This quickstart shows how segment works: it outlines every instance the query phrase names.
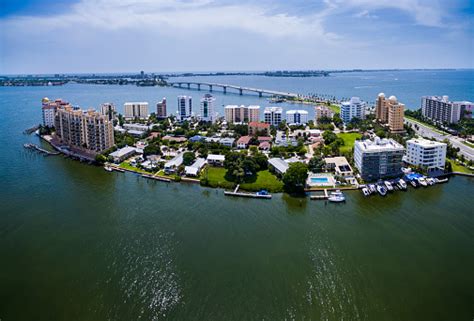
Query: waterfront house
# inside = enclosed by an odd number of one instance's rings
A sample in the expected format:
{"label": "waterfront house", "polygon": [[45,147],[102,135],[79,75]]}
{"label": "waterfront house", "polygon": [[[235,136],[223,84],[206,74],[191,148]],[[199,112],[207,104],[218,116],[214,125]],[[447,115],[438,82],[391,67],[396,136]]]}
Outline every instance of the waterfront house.
{"label": "waterfront house", "polygon": [[165,163],[164,168],[165,173],[168,174],[174,173],[179,166],[183,163],[183,154],[185,153],[179,153],[173,158],[172,159]]}
{"label": "waterfront house", "polygon": [[329,157],[324,159],[325,160],[327,169],[335,171],[336,175],[344,177],[349,177],[353,176],[353,171],[350,165],[345,157]]}
{"label": "waterfront house", "polygon": [[289,167],[289,164],[284,160],[280,158],[270,158],[268,161],[269,165],[271,165],[274,169],[276,173],[282,175],[286,172]]}
{"label": "waterfront house", "polygon": [[218,166],[223,166],[225,160],[225,156],[224,155],[210,154],[209,154],[207,158],[207,162],[209,165]]}
{"label": "waterfront house", "polygon": [[109,154],[113,159],[114,163],[119,163],[132,156],[136,154],[136,147],[126,146],[116,151]]}
{"label": "waterfront house", "polygon": [[185,172],[186,176],[198,176],[201,170],[204,166],[206,163],[206,159],[202,158],[197,158],[193,164],[185,167]]}
{"label": "waterfront house", "polygon": [[193,143],[198,142],[205,140],[205,137],[200,135],[196,135],[191,137],[190,136],[189,141]]}

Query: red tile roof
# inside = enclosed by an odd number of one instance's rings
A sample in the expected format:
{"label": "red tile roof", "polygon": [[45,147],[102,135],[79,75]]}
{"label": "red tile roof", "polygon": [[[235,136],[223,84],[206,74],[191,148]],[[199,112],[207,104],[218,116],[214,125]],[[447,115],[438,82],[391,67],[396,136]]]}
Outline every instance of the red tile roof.
{"label": "red tile roof", "polygon": [[249,126],[253,127],[262,128],[269,128],[270,126],[270,125],[266,123],[255,122],[251,122],[250,121]]}
{"label": "red tile roof", "polygon": [[252,136],[243,136],[239,138],[237,142],[238,146],[239,144],[243,144],[248,145],[249,141],[250,143],[251,137]]}

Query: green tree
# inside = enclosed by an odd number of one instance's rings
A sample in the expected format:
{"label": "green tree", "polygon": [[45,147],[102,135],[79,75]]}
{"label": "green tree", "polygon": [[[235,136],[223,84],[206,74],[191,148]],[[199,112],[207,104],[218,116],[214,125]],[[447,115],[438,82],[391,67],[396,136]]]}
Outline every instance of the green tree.
{"label": "green tree", "polygon": [[102,154],[97,154],[95,158],[95,161],[99,164],[103,164],[107,161],[107,157]]}
{"label": "green tree", "polygon": [[338,138],[336,134],[334,132],[327,130],[322,134],[324,141],[325,145],[329,145],[333,142]]}
{"label": "green tree", "polygon": [[189,166],[190,165],[194,162],[195,158],[195,156],[194,152],[185,152],[183,155],[183,163],[185,166]]}
{"label": "green tree", "polygon": [[283,176],[284,189],[289,193],[303,193],[304,191],[305,183],[308,176],[308,167],[306,164],[299,162],[291,163],[289,167]]}
{"label": "green tree", "polygon": [[314,173],[318,173],[322,172],[325,166],[325,162],[323,158],[320,156],[316,155],[311,158],[308,164],[308,167],[310,171]]}

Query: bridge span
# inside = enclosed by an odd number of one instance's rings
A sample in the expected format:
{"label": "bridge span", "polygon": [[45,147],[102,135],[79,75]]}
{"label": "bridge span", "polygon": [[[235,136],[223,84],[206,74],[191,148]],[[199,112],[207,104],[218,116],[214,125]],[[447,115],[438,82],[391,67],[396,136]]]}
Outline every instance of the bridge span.
{"label": "bridge span", "polygon": [[181,81],[179,82],[168,82],[172,87],[176,87],[181,88],[185,86],[190,89],[194,86],[199,90],[201,90],[201,86],[207,86],[212,93],[214,87],[222,88],[224,93],[227,93],[227,89],[233,89],[237,90],[241,96],[245,92],[253,92],[258,93],[261,98],[265,94],[282,97],[289,98],[295,98],[299,96],[298,94],[294,93],[277,91],[257,88],[248,87],[226,84],[215,83],[201,82],[197,82]]}

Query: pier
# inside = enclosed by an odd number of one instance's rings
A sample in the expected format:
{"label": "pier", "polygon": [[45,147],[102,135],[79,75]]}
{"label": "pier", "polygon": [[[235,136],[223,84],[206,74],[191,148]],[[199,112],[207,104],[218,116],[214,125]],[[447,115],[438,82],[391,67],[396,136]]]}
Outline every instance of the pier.
{"label": "pier", "polygon": [[181,81],[179,82],[170,82],[169,85],[173,87],[182,88],[185,86],[185,88],[190,89],[194,86],[197,90],[201,90],[201,86],[206,86],[212,92],[215,87],[222,88],[224,94],[226,94],[228,89],[233,89],[237,91],[241,96],[246,92],[251,92],[258,93],[259,97],[263,97],[263,94],[288,98],[297,98],[299,95],[295,93],[277,91],[265,89],[256,88],[240,86],[228,84],[213,83],[203,82],[197,82]]}
{"label": "pier", "polygon": [[39,152],[44,154],[47,156],[59,155],[61,153],[57,152],[54,152],[46,150],[42,148],[37,145],[29,143],[30,144],[26,144],[22,145],[27,149],[39,151]]}
{"label": "pier", "polygon": [[35,125],[37,126],[34,126],[30,128],[24,130],[24,134],[25,134],[29,135],[38,130],[40,126],[39,125]]}
{"label": "pier", "polygon": [[251,193],[238,192],[238,189],[241,187],[238,184],[234,190],[235,191],[224,191],[224,195],[228,196],[245,197],[252,198],[271,199],[273,195],[269,194]]}
{"label": "pier", "polygon": [[329,198],[328,191],[329,190],[325,189],[323,191],[323,195],[311,195],[310,198],[312,200],[327,200]]}

